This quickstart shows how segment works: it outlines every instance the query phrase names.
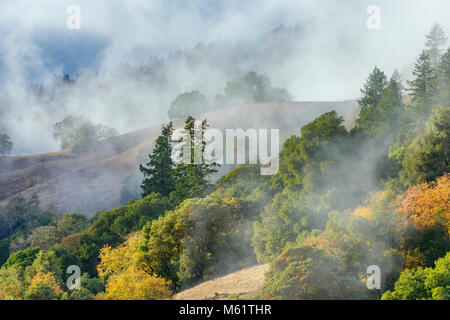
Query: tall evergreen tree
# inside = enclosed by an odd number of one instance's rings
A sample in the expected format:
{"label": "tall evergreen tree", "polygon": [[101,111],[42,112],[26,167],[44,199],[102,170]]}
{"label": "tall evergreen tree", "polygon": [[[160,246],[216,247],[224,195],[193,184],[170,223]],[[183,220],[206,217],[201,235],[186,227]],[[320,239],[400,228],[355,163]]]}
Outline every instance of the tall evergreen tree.
{"label": "tall evergreen tree", "polygon": [[398,80],[397,74],[393,74],[385,90],[383,91],[382,96],[377,106],[378,111],[377,113],[378,117],[371,127],[372,131],[389,130],[397,127],[398,123],[399,116],[403,108],[403,100],[401,88],[401,84]]}
{"label": "tall evergreen tree", "polygon": [[436,86],[436,74],[433,68],[430,56],[424,50],[419,57],[415,65],[414,69],[412,73],[416,78],[412,81],[407,81],[409,86],[409,90],[413,96],[413,101],[419,113],[423,114],[427,114],[435,102]]}
{"label": "tall evergreen tree", "polygon": [[176,167],[174,172],[176,177],[175,188],[176,190],[171,194],[171,198],[176,204],[181,203],[184,199],[203,196],[208,186],[208,179],[210,175],[218,171],[214,168],[218,166],[216,162],[205,159],[204,154],[206,146],[206,142],[204,138],[205,131],[208,126],[207,121],[203,120],[200,124],[200,126],[196,126],[196,119],[189,115],[185,122],[185,135],[180,138],[178,146],[179,154],[179,162]]}
{"label": "tall evergreen tree", "polygon": [[450,48],[448,48],[442,57],[439,65],[437,70],[438,82],[438,101],[440,105],[450,106]]}
{"label": "tall evergreen tree", "polygon": [[359,116],[356,120],[356,129],[365,132],[370,131],[373,122],[379,118],[377,106],[387,85],[387,78],[385,74],[377,67],[376,66],[372,72],[369,75],[362,89],[361,88],[362,98],[358,102],[360,109]]}
{"label": "tall evergreen tree", "polygon": [[435,68],[439,63],[440,59],[442,55],[442,51],[446,44],[447,38],[443,29],[439,24],[434,24],[430,32],[426,37],[426,51],[429,55],[431,60],[432,67]]}
{"label": "tall evergreen tree", "polygon": [[175,190],[174,164],[172,158],[172,141],[173,125],[171,121],[168,125],[162,127],[161,135],[157,138],[155,147],[153,151],[149,156],[150,160],[146,167],[140,165],[140,170],[144,175],[146,177],[142,183],[141,187],[143,191],[141,196],[144,197],[153,192],[158,193],[163,196],[169,196],[171,192]]}

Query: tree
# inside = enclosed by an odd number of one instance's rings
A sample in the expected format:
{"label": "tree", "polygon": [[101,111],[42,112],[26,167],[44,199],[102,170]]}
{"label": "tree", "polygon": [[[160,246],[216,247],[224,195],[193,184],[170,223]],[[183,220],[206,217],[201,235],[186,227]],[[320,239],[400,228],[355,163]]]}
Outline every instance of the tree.
{"label": "tree", "polygon": [[403,109],[403,105],[402,88],[400,81],[395,74],[394,74],[389,81],[387,87],[383,92],[377,106],[378,112],[378,116],[376,120],[370,126],[369,132],[373,133],[382,131],[387,132],[397,129],[398,125],[399,118],[402,113]]}
{"label": "tree", "polygon": [[91,123],[87,122],[88,123],[84,123],[76,130],[74,143],[71,148],[71,151],[76,154],[82,153],[86,153],[90,151],[99,139],[96,130],[95,126]]}
{"label": "tree", "polygon": [[405,269],[401,274],[399,280],[396,282],[394,291],[387,291],[382,295],[382,300],[450,300],[450,251],[444,257],[437,260],[434,268],[429,268]]}
{"label": "tree", "polygon": [[415,104],[417,112],[422,115],[427,115],[429,111],[435,102],[436,84],[436,75],[435,71],[432,66],[432,62],[429,54],[423,51],[417,60],[414,69],[412,73],[416,78],[412,81],[407,81],[409,86],[409,90],[413,96],[412,100]]}
{"label": "tree", "polygon": [[433,68],[437,67],[437,66],[442,55],[442,51],[443,51],[442,47],[446,47],[445,46],[447,39],[444,31],[440,25],[436,23],[432,27],[430,33],[426,35],[426,39],[427,39],[425,44],[427,49],[426,51],[429,55],[431,59],[431,63]]}
{"label": "tree", "polygon": [[9,136],[5,133],[1,134],[0,135],[0,153],[3,157],[11,152],[13,145]]}
{"label": "tree", "polygon": [[23,299],[23,295],[26,287],[23,277],[23,268],[17,265],[9,267],[4,267],[0,268],[0,299],[4,300]]}
{"label": "tree", "polygon": [[163,216],[144,227],[142,236],[143,240],[141,248],[143,252],[144,262],[148,270],[157,275],[171,281],[176,288],[187,287],[204,280],[211,279],[229,272],[234,268],[249,266],[256,262],[250,244],[250,236],[247,232],[251,226],[246,218],[245,211],[235,198],[219,198],[211,195],[205,198],[196,198],[184,200],[175,210],[168,212]]}
{"label": "tree", "polygon": [[419,266],[428,267],[432,265],[435,260],[445,255],[450,249],[450,209],[449,205],[450,191],[450,174],[446,174],[432,182],[419,184],[410,188],[405,192],[401,205],[397,211],[408,220],[412,226],[409,230],[407,243],[405,249],[405,265],[410,268]]}
{"label": "tree", "polygon": [[450,107],[439,107],[433,114],[427,122],[425,129],[422,134],[416,137],[406,150],[402,163],[403,170],[400,173],[400,177],[406,186],[411,186],[419,183],[431,181],[450,171],[450,141],[449,137],[450,133]]}
{"label": "tree", "polygon": [[51,273],[46,273],[40,272],[35,275],[31,281],[31,283],[27,289],[25,293],[24,298],[28,300],[55,300],[61,297],[63,292],[60,287],[57,283],[54,277]]}
{"label": "tree", "polygon": [[385,74],[377,67],[375,67],[368,77],[362,89],[361,88],[362,98],[358,102],[360,108],[359,115],[355,122],[356,122],[356,130],[362,130],[363,132],[370,131],[374,122],[376,122],[380,118],[379,114],[380,110],[378,110],[378,104],[387,85],[387,78]]}
{"label": "tree", "polygon": [[102,140],[115,136],[119,133],[117,130],[101,124],[94,124],[88,119],[81,117],[68,116],[61,121],[55,124],[53,130],[53,135],[55,140],[59,141],[61,149],[71,149],[75,153],[80,153],[89,151],[96,142]]}
{"label": "tree", "polygon": [[336,111],[330,111],[320,116],[301,128],[300,132],[300,136],[293,136],[284,143],[282,151],[280,155],[280,166],[279,173],[284,182],[287,186],[296,185],[300,186],[304,184],[303,180],[305,176],[304,171],[304,167],[310,162],[316,159],[314,156],[318,151],[328,144],[334,139],[338,139],[347,135],[347,131],[343,125],[343,118],[337,115]]}
{"label": "tree", "polygon": [[154,192],[166,197],[170,195],[171,192],[175,190],[175,185],[174,164],[172,158],[172,141],[173,125],[171,121],[168,125],[162,127],[161,134],[157,139],[155,147],[149,156],[150,160],[147,164],[147,167],[140,165],[139,169],[143,173],[145,178],[141,185],[142,191],[142,198]]}
{"label": "tree", "polygon": [[53,136],[55,140],[59,141],[61,149],[66,149],[70,148],[75,144],[76,136],[76,131],[81,125],[84,121],[84,119],[80,117],[68,116],[61,121],[54,124],[53,131]]}
{"label": "tree", "polygon": [[170,284],[169,282],[150,273],[146,270],[142,264],[142,254],[139,248],[141,239],[139,234],[131,234],[125,243],[113,249],[109,246],[105,246],[100,253],[100,263],[97,268],[100,277],[107,279],[106,286],[106,293],[102,298],[107,299],[130,300],[153,300],[168,299],[173,294],[169,288]]}
{"label": "tree", "polygon": [[176,179],[175,184],[175,190],[171,194],[171,200],[177,205],[187,198],[203,196],[208,186],[208,180],[211,174],[218,172],[215,168],[219,166],[216,162],[205,159],[205,153],[206,143],[204,134],[208,125],[205,119],[199,125],[194,117],[190,116],[185,120],[184,135],[178,141],[177,149],[179,153],[178,156],[178,163],[174,171]]}
{"label": "tree", "polygon": [[354,275],[348,275],[342,272],[340,263],[329,256],[323,250],[313,248],[309,246],[291,247],[285,249],[277,259],[271,264],[266,283],[262,289],[262,296],[266,299],[290,299],[311,300],[360,299],[365,298],[365,289],[363,283]]}
{"label": "tree", "polygon": [[225,96],[221,95],[216,96],[216,104],[224,106],[253,103],[272,102],[290,102],[291,98],[287,90],[282,88],[276,88],[272,87],[270,79],[264,75],[259,75],[253,71],[249,71],[248,73],[231,81],[228,82],[225,88]]}
{"label": "tree", "polygon": [[10,256],[4,265],[6,268],[16,265],[25,268],[32,265],[40,249],[35,247],[29,247],[29,248],[19,251],[16,252],[10,255]]}
{"label": "tree", "polygon": [[446,106],[450,106],[450,48],[448,48],[442,57],[440,62],[437,68],[438,80],[438,100],[439,104]]}
{"label": "tree", "polygon": [[450,172],[440,177],[435,181],[416,185],[408,189],[405,194],[400,211],[406,216],[413,221],[416,228],[422,230],[428,227],[440,227],[450,231]]}
{"label": "tree", "polygon": [[170,119],[181,118],[186,117],[190,115],[196,115],[206,111],[210,108],[206,100],[206,97],[197,90],[195,90],[190,92],[186,92],[179,95],[174,99],[169,108],[168,113]]}

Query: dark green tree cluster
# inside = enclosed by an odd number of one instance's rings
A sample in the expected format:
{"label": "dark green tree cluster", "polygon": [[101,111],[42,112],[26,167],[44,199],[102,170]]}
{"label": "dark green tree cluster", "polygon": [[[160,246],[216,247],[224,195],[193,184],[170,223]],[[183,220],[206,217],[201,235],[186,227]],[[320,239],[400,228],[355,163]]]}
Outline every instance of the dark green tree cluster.
{"label": "dark green tree cluster", "polygon": [[213,161],[206,159],[204,155],[206,144],[204,133],[208,125],[205,119],[198,125],[194,117],[190,116],[185,119],[184,134],[176,141],[177,145],[176,148],[178,159],[176,165],[172,157],[174,153],[172,137],[173,129],[172,123],[162,127],[161,135],[157,138],[155,147],[149,156],[150,160],[147,165],[149,167],[140,166],[140,171],[144,173],[145,178],[141,186],[143,190],[142,196],[155,192],[164,197],[169,197],[172,202],[176,205],[180,203],[186,198],[199,197],[204,196],[209,184],[209,178],[216,170],[217,164]]}
{"label": "dark green tree cluster", "polygon": [[147,164],[147,167],[140,165],[139,169],[144,175],[145,178],[142,184],[142,196],[144,197],[154,192],[166,197],[167,197],[175,190],[175,186],[174,163],[172,159],[172,141],[173,125],[171,121],[168,125],[162,127],[161,135],[156,139],[156,143],[152,153],[150,156],[150,160]]}

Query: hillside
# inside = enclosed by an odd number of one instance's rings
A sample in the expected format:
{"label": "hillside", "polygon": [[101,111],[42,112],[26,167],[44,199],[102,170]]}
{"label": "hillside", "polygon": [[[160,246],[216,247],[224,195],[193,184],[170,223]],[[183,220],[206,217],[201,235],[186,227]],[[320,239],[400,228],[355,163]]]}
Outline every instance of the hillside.
{"label": "hillside", "polygon": [[[155,139],[160,132],[160,126],[153,126],[115,137],[107,141],[103,141],[96,147],[96,152],[88,155],[73,155],[67,150],[50,153],[12,157],[0,158],[0,205],[5,203],[9,197],[20,195],[28,197],[34,193],[38,194],[42,207],[54,206],[59,212],[74,212],[81,213],[91,216],[100,210],[106,210],[120,206],[120,192],[124,179],[136,170],[138,166],[138,155],[141,150],[147,151],[151,149]],[[352,100],[339,102],[316,102],[270,103],[245,105],[204,114],[200,117],[207,119],[211,127],[220,129],[253,128],[280,128],[280,144],[288,136],[299,132],[300,127],[327,111],[335,110],[346,119],[349,119],[357,108],[356,102]],[[183,119],[174,121],[175,128],[182,127]]]}
{"label": "hillside", "polygon": [[172,299],[179,300],[222,300],[230,298],[243,298],[248,295],[256,292],[263,286],[265,279],[265,274],[269,268],[268,264],[264,264],[244,269],[238,271],[219,278],[202,283],[194,287],[176,294]]}

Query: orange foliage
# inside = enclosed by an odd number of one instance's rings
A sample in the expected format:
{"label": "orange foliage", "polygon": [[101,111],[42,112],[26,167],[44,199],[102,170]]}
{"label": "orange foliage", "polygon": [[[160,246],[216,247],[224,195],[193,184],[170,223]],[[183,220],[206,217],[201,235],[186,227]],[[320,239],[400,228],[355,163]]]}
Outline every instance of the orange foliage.
{"label": "orange foliage", "polygon": [[446,228],[450,231],[450,174],[448,173],[443,176],[438,178],[436,182],[424,183],[410,188],[406,191],[405,196],[399,209],[400,212],[411,219],[417,229],[421,230],[427,227],[434,226],[441,226]]}

